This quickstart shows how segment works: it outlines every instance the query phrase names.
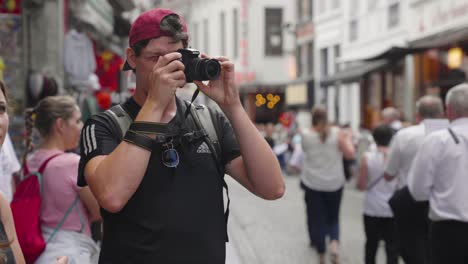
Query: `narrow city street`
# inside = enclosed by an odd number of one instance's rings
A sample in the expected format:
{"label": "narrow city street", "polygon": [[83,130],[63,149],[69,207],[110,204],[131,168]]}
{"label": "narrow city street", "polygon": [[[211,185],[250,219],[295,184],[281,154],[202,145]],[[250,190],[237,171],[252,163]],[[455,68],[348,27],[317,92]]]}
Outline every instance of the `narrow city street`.
{"label": "narrow city street", "polygon": [[[318,257],[314,249],[309,247],[305,218],[305,206],[303,200],[303,193],[299,186],[299,176],[285,176],[287,189],[283,198],[277,201],[266,201],[255,197],[249,193],[241,186],[228,177],[228,183],[230,188],[231,208],[229,223],[230,242],[227,248],[227,264],[282,264],[286,263],[297,264],[311,264],[318,263]],[[353,184],[349,183],[344,193],[341,209],[341,256],[343,264],[362,264],[364,251],[364,234],[362,220],[362,206],[363,194],[354,189]],[[379,248],[378,257],[378,263],[384,263],[383,245]]]}

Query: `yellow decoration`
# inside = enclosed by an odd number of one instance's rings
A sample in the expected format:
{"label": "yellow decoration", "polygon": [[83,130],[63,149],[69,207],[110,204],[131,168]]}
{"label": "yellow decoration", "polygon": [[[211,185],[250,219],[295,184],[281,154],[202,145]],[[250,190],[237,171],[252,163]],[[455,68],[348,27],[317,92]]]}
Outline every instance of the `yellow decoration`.
{"label": "yellow decoration", "polygon": [[6,5],[6,9],[11,12],[15,10],[16,8],[16,1],[14,0],[7,0]]}
{"label": "yellow decoration", "polygon": [[456,48],[452,48],[448,50],[448,57],[447,62],[449,70],[450,69],[455,69],[460,67],[462,63],[463,57],[463,52],[461,48],[457,47]]}

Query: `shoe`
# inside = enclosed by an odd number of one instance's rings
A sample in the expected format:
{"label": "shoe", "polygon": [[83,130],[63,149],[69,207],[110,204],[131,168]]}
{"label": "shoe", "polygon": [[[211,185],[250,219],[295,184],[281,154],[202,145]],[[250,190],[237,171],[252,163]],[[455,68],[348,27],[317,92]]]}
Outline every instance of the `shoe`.
{"label": "shoe", "polygon": [[334,253],[330,253],[330,260],[332,264],[340,264],[339,254],[336,252],[332,252]]}

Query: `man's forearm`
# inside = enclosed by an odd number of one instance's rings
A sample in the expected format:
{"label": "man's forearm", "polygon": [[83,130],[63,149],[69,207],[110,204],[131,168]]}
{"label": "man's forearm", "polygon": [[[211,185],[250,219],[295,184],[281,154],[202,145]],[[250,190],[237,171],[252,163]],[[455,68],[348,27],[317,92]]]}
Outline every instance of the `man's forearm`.
{"label": "man's forearm", "polygon": [[[138,188],[145,174],[152,151],[123,140],[113,152],[96,163],[94,168],[89,168],[87,171],[87,180],[100,205],[107,210],[113,212],[119,211],[128,201],[133,195]],[[158,108],[152,103],[147,101],[140,111],[135,121],[155,122],[160,122],[162,117],[162,110]]]}
{"label": "man's forearm", "polygon": [[284,190],[284,183],[279,164],[277,159],[271,148],[250,120],[241,105],[227,109],[228,110],[223,109],[233,128],[237,139],[240,146],[240,150],[247,174],[247,176],[256,194],[262,197],[276,197],[277,192],[281,194]]}

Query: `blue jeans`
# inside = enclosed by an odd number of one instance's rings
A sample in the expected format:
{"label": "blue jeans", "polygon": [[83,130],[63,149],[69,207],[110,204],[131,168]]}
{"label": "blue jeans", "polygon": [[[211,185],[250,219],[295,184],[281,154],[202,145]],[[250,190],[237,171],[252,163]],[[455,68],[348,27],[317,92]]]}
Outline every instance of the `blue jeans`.
{"label": "blue jeans", "polygon": [[343,187],[336,191],[329,192],[323,191],[316,191],[304,186],[305,194],[305,200],[307,212],[307,220],[309,236],[311,242],[316,248],[319,254],[325,253],[326,249],[325,241],[327,236],[332,240],[339,240],[339,213],[343,190]]}

